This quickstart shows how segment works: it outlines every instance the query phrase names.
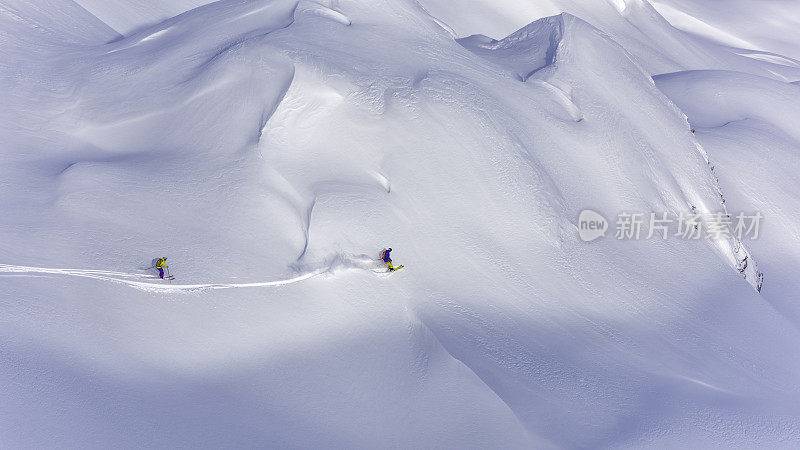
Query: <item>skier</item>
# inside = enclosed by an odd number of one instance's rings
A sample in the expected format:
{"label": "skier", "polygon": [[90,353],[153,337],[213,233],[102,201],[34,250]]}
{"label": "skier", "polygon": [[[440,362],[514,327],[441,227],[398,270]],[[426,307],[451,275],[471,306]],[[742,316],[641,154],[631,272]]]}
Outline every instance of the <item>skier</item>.
{"label": "skier", "polygon": [[164,268],[168,269],[168,267],[166,264],[167,257],[163,257],[159,259],[158,259],[154,267],[158,270],[159,274],[159,278],[164,279]]}
{"label": "skier", "polygon": [[392,251],[392,247],[387,249],[383,250],[381,254],[381,258],[383,262],[387,264],[389,271],[391,271],[395,270],[392,264],[392,259],[391,261],[390,252]]}

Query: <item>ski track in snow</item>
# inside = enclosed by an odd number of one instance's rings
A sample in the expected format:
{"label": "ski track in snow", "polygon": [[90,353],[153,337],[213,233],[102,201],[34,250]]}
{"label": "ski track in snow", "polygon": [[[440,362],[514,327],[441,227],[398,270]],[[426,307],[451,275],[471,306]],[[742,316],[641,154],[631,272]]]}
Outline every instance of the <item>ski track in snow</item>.
{"label": "ski track in snow", "polygon": [[0,276],[27,276],[36,277],[47,276],[37,274],[45,274],[71,276],[96,279],[123,284],[141,290],[155,292],[180,291],[221,289],[258,287],[272,287],[295,283],[309,279],[330,270],[330,267],[325,267],[288,279],[263,282],[241,283],[178,284],[162,284],[135,280],[153,278],[154,275],[136,274],[108,271],[35,267],[0,264]]}

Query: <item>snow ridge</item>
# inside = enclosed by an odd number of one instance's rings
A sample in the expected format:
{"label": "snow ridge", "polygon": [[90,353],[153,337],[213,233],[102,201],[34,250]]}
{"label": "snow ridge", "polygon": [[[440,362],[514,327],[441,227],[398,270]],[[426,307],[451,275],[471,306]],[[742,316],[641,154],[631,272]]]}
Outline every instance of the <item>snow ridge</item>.
{"label": "snow ridge", "polygon": [[482,35],[475,35],[456,40],[464,47],[476,54],[506,67],[515,72],[521,81],[525,81],[537,71],[551,64],[555,63],[557,50],[563,35],[564,22],[573,20],[572,16],[562,14],[562,15],[544,18],[532,23],[503,39],[498,41]]}

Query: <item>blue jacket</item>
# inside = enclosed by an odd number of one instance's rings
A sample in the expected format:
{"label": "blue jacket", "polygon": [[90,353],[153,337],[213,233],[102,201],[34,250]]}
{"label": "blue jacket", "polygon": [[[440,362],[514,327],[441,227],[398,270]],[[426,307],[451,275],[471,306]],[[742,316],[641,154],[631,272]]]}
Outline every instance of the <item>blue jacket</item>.
{"label": "blue jacket", "polygon": [[382,255],[382,258],[384,262],[390,262],[392,261],[390,257],[390,251],[385,249]]}

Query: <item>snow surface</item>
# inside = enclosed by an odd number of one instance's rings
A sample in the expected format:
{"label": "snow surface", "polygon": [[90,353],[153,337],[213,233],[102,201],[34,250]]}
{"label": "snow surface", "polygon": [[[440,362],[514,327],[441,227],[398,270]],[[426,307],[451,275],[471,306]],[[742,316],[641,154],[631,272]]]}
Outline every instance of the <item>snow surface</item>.
{"label": "snow surface", "polygon": [[[798,109],[800,65],[766,48],[737,48],[677,29],[645,0],[523,2],[519,1],[302,0],[124,2],[0,0],[0,211],[0,444],[4,447],[397,447],[504,448],[689,447],[794,448],[800,440],[800,313],[795,272],[800,256],[797,189]],[[611,218],[620,211],[763,211],[766,225],[759,240],[579,240],[576,219],[588,207]],[[175,282],[155,279],[151,259],[166,255]],[[387,274],[375,258],[388,245],[403,271]],[[728,21],[724,31],[740,41],[755,41]]]}
{"label": "snow surface", "polygon": [[653,2],[653,6],[672,24],[682,30],[726,44],[749,49],[773,52],[796,59],[800,59],[800,47],[797,43],[800,38],[800,11],[793,2],[784,0],[760,0],[756,2],[745,0],[704,1],[686,0],[658,0]]}
{"label": "snow surface", "polygon": [[134,1],[126,0],[73,0],[75,4],[79,5],[118,32],[125,35],[130,34],[144,27],[155,24],[200,6],[213,2],[215,0],[138,0]]}
{"label": "snow surface", "polygon": [[800,264],[800,202],[796,192],[796,175],[800,170],[800,159],[797,152],[800,147],[800,133],[797,127],[800,86],[730,71],[689,71],[655,77],[658,87],[673,99],[689,117],[700,142],[714,157],[721,184],[726,187],[725,195],[731,208],[740,211],[760,211],[766,216],[762,237],[749,243],[759,257],[760,267],[771,277],[762,293],[765,299],[797,323],[800,319],[800,306],[797,302],[800,283],[795,273]]}

